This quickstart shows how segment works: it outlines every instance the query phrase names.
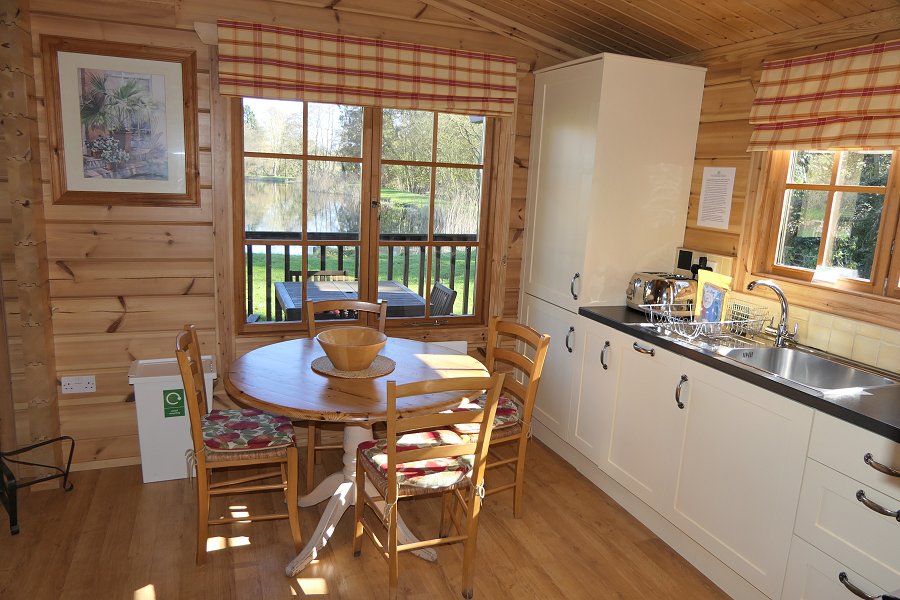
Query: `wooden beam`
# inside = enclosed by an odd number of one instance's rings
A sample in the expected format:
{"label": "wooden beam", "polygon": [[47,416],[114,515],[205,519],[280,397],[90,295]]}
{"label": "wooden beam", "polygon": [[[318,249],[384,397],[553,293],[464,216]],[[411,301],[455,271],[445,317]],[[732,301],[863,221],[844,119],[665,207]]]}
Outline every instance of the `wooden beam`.
{"label": "wooden beam", "polygon": [[215,243],[215,279],[217,315],[216,331],[217,337],[217,368],[219,373],[225,373],[235,357],[234,272],[234,252],[232,203],[229,192],[232,188],[229,146],[230,115],[229,108],[232,102],[218,93],[218,64],[217,49],[211,46],[211,80],[210,101],[213,130],[212,137],[213,171],[213,223]]}
{"label": "wooden beam", "polygon": [[[0,87],[3,91],[0,101],[11,219],[24,365],[25,397],[19,400],[27,406],[30,438],[20,442],[31,444],[59,436],[60,430],[50,304],[46,241],[44,221],[36,112],[34,71],[30,23],[29,0],[3,0],[0,16],[3,20],[0,34]],[[36,462],[61,465],[59,449],[48,447],[34,453]],[[51,474],[38,471],[37,476]]]}
{"label": "wooden beam", "polygon": [[422,0],[422,2],[480,26],[488,30],[522,43],[539,51],[556,57],[562,60],[568,60],[588,56],[589,53],[564,42],[553,38],[519,23],[513,21],[466,0]]}

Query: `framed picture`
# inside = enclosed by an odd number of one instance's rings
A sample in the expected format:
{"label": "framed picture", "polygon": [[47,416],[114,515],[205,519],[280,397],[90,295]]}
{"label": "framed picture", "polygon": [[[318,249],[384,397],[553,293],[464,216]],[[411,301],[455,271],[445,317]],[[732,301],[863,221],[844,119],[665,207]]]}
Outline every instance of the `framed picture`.
{"label": "framed picture", "polygon": [[197,205],[199,201],[196,98],[196,56],[193,50],[154,48],[136,45],[42,35],[41,43],[44,66],[53,202],[61,204],[119,205],[151,206]]}

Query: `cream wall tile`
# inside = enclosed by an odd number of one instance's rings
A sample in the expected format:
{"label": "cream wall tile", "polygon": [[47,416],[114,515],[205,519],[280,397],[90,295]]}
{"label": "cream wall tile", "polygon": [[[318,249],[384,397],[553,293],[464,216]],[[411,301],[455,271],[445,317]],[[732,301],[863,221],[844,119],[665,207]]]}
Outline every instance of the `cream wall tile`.
{"label": "cream wall tile", "polygon": [[882,340],[890,344],[896,345],[900,346],[900,330],[885,327],[881,327],[881,336]]}
{"label": "cream wall tile", "polygon": [[900,346],[889,344],[883,342],[881,345],[876,366],[883,369],[896,373],[900,373]]}
{"label": "cream wall tile", "polygon": [[866,337],[880,340],[882,337],[882,332],[886,329],[882,326],[876,325],[870,323],[860,322],[858,329],[858,334]]}
{"label": "cream wall tile", "polygon": [[852,353],[850,357],[854,360],[869,365],[876,365],[879,351],[881,344],[880,340],[860,335],[858,335],[854,338]]}
{"label": "cream wall tile", "polygon": [[791,320],[795,319],[804,321],[808,321],[811,311],[805,308],[801,307],[790,307],[790,314]]}
{"label": "cream wall tile", "polygon": [[858,330],[858,322],[842,317],[834,317],[832,325],[832,329],[837,331],[848,332],[854,335]]}
{"label": "cream wall tile", "polygon": [[827,347],[827,351],[840,356],[849,358],[852,353],[854,341],[854,335],[848,332],[834,329],[832,329],[830,335]]}
{"label": "cream wall tile", "polygon": [[805,339],[801,337],[800,342],[821,350],[827,350],[831,333],[831,329],[826,327],[814,326],[810,323],[807,329]]}
{"label": "cream wall tile", "polygon": [[831,330],[834,320],[834,316],[828,314],[815,311],[810,311],[809,324],[811,329],[819,328]]}

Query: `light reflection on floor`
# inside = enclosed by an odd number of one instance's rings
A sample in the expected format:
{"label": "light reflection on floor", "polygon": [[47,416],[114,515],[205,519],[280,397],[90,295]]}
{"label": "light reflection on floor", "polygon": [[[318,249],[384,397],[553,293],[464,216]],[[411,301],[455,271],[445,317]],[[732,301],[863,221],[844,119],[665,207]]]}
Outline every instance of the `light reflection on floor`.
{"label": "light reflection on floor", "polygon": [[300,577],[289,579],[292,595],[301,597],[328,596],[328,587],[326,579],[321,577]]}
{"label": "light reflection on floor", "polygon": [[149,584],[135,591],[133,595],[133,600],[156,600],[155,587],[151,584]]}
{"label": "light reflection on floor", "polygon": [[211,552],[228,548],[247,546],[251,544],[250,540],[248,536],[238,536],[227,538],[220,536],[207,538],[206,551]]}

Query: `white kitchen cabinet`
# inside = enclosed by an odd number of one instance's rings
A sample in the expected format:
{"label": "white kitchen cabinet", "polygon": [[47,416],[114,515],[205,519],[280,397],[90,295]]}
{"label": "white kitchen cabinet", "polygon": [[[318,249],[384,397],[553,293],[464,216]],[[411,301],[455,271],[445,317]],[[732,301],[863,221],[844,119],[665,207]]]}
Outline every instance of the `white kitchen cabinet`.
{"label": "white kitchen cabinet", "polygon": [[670,270],[676,249],[683,241],[705,69],[696,67],[609,54],[600,54],[536,72],[527,204],[528,210],[523,291],[574,312],[582,305],[623,303],[625,285],[633,271]]}
{"label": "white kitchen cabinet", "polygon": [[551,338],[533,413],[533,417],[562,439],[568,440],[571,414],[574,400],[578,392],[577,388],[581,372],[581,364],[583,344],[579,345],[583,337],[580,324],[586,322],[584,318],[544,301],[525,294],[523,297],[522,318],[525,324],[542,333],[550,334]]}
{"label": "white kitchen cabinet", "polygon": [[847,586],[854,586],[862,593],[876,598],[886,592],[866,579],[795,535],[791,548],[788,566],[788,572],[781,596],[781,600],[858,600],[859,596],[850,591]]}
{"label": "white kitchen cabinet", "polygon": [[871,584],[887,590],[900,590],[900,524],[895,515],[900,509],[900,476],[888,474],[900,472],[900,444],[823,413],[816,413],[794,531],[795,535],[832,557],[844,570],[852,570]]}
{"label": "white kitchen cabinet", "polygon": [[614,479],[636,496],[662,514],[671,505],[676,480],[678,459],[682,441],[686,413],[676,403],[676,394],[682,373],[682,359],[678,355],[643,341],[628,336],[621,360],[620,383],[612,411],[609,450],[600,466]]}
{"label": "white kitchen cabinet", "polygon": [[629,337],[614,329],[583,317],[579,317],[580,330],[584,341],[580,384],[572,418],[571,445],[597,465],[603,462],[608,452],[614,404],[618,391],[622,356],[626,350]]}
{"label": "white kitchen cabinet", "polygon": [[694,361],[685,360],[684,371],[688,378],[683,387],[685,423],[679,461],[675,470],[677,483],[673,501],[661,514],[772,599],[780,596],[791,544],[792,530],[803,475],[814,410]]}
{"label": "white kitchen cabinet", "polygon": [[895,517],[883,515],[865,506],[856,495],[863,492],[865,500],[891,511],[900,511],[900,498],[888,496],[881,491],[854,480],[810,458],[806,466],[795,528],[796,535],[828,554],[873,583],[887,589],[900,589],[900,524]]}

